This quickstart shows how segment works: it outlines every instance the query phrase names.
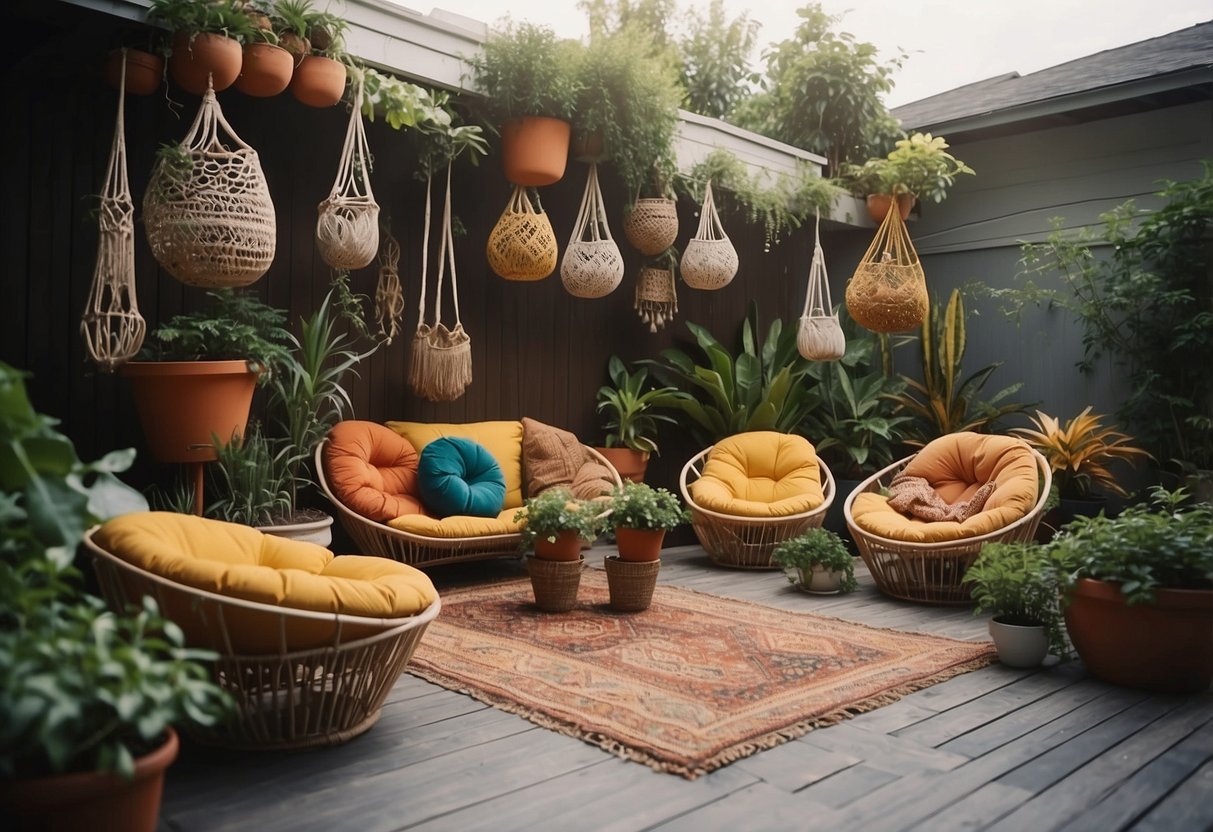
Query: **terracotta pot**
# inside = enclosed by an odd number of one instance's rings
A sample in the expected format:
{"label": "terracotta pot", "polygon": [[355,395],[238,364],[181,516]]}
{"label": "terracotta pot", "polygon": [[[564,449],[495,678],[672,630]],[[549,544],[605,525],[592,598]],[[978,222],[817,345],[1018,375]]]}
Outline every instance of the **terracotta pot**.
{"label": "terracotta pot", "polygon": [[[869,215],[873,222],[880,223],[885,219],[894,196],[886,194],[874,194],[866,196],[866,202]],[[901,217],[905,221],[916,202],[916,198],[909,194],[897,194],[896,199]]]}
{"label": "terracotta pot", "polygon": [[239,41],[214,33],[200,33],[191,38],[188,33],[178,32],[173,37],[169,68],[170,74],[174,81],[186,91],[198,95],[204,94],[208,85],[208,75],[216,92],[226,89],[232,85],[240,74],[242,61],[242,50]]}
{"label": "terracotta pot", "polygon": [[623,479],[633,482],[643,482],[649,456],[647,452],[638,451],[624,447],[605,448],[597,446],[596,450],[609,461]]}
{"label": "terracotta pot", "polygon": [[615,533],[620,559],[627,562],[646,562],[658,560],[666,531],[661,529],[655,530],[615,527]]}
{"label": "terracotta pot", "polygon": [[293,76],[295,61],[290,53],[278,46],[266,43],[251,43],[244,46],[241,72],[235,83],[235,88],[245,94],[256,97],[269,97],[277,95],[286,90]]}
{"label": "terracotta pot", "polygon": [[541,560],[558,561],[574,561],[581,559],[581,539],[577,531],[567,530],[558,533],[554,542],[550,541],[544,536],[537,537],[534,542],[535,556]]}
{"label": "terracotta pot", "polygon": [[573,137],[570,153],[577,161],[586,163],[606,161],[607,157],[605,153],[604,140],[601,132],[596,131],[589,133],[579,132]]}
{"label": "terracotta pot", "polygon": [[1213,680],[1213,590],[1156,590],[1156,603],[1127,606],[1117,583],[1081,578],[1065,611],[1066,626],[1072,643],[1091,674],[1109,683],[1150,690],[1180,693],[1191,693],[1205,691]]}
{"label": "terracotta pot", "polygon": [[0,788],[0,805],[13,812],[14,826],[5,828],[21,830],[88,830],[92,832],[154,832],[158,825],[165,770],[177,757],[179,746],[177,734],[169,727],[167,740],[157,749],[136,759],[134,778],[129,781],[117,775],[92,772],[83,772],[28,779],[10,780]]}
{"label": "terracotta pot", "polygon": [[332,534],[333,516],[327,516],[316,520],[296,523],[255,527],[261,532],[283,538],[311,543],[325,547],[329,547],[332,542]]}
{"label": "terracotta pot", "polygon": [[529,116],[507,122],[501,127],[503,168],[507,179],[513,184],[527,186],[540,186],[553,184],[563,177],[568,158],[571,128],[568,122],[553,118]]}
{"label": "terracotta pot", "polygon": [[244,360],[225,361],[130,362],[123,366],[122,373],[131,380],[136,405],[149,449],[156,459],[163,462],[202,462],[216,459],[211,435],[227,441],[234,435],[242,435],[246,424],[257,377]]}
{"label": "terracotta pot", "polygon": [[988,630],[997,649],[1000,662],[1010,667],[1025,668],[1037,667],[1043,662],[1048,652],[1048,639],[1043,625],[1021,625],[1004,622],[995,617],[990,620]]}
{"label": "terracotta pot", "polygon": [[347,76],[346,67],[338,61],[320,56],[305,56],[296,68],[289,87],[295,98],[305,105],[320,108],[335,106],[343,97]]}
{"label": "terracotta pot", "polygon": [[[164,60],[160,55],[140,50],[127,48],[125,59],[126,68],[125,87],[127,93],[145,96],[154,93],[159,87],[163,79]],[[103,70],[104,80],[116,90],[119,86],[123,61],[123,50],[115,49],[108,54]]]}

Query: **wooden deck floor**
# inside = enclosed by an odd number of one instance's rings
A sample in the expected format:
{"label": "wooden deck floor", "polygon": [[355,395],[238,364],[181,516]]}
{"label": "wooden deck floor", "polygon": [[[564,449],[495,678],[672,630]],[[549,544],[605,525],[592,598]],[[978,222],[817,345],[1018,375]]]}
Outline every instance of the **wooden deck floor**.
{"label": "wooden deck floor", "polygon": [[[1189,697],[1157,695],[1099,684],[1076,663],[1030,672],[994,665],[925,689],[890,705],[734,763],[695,781],[657,772],[407,675],[395,686],[378,725],[342,747],[296,754],[255,754],[218,751],[187,745],[168,777],[161,822],[162,830],[461,830],[865,830],[1167,830],[1213,830],[1213,692]],[[880,595],[864,573],[857,593],[829,598],[807,596],[790,588],[778,572],[735,572],[711,566],[697,546],[665,551],[661,581],[706,591],[875,625],[969,639],[985,639],[985,624],[965,609],[930,608],[892,601]],[[438,588],[525,572],[519,563],[504,561],[434,571]]]}

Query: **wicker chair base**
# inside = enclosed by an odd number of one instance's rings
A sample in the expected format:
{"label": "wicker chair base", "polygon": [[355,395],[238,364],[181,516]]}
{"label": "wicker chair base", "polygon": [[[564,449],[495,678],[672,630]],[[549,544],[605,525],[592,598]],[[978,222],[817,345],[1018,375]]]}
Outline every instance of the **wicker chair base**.
{"label": "wicker chair base", "polygon": [[536,605],[541,610],[547,612],[567,612],[576,606],[581,574],[584,567],[584,556],[575,561],[563,561],[547,560],[532,556],[526,559]]}
{"label": "wicker chair base", "polygon": [[640,562],[625,561],[613,555],[604,559],[605,570],[607,574],[610,606],[614,610],[624,612],[636,612],[646,610],[650,606],[661,564],[660,560]]}

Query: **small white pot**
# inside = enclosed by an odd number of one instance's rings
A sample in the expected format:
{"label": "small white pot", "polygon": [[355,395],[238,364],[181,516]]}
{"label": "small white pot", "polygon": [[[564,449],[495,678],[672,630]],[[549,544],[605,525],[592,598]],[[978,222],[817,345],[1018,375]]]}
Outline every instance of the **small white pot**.
{"label": "small white pot", "polygon": [[326,516],[319,520],[293,524],[268,526],[258,526],[258,530],[264,533],[295,540],[299,540],[327,547],[332,543],[332,530],[333,520],[332,516]]}
{"label": "small white pot", "polygon": [[799,580],[797,586],[804,591],[813,594],[836,594],[840,592],[844,572],[835,570],[829,570],[819,565],[815,565],[807,573],[803,570],[797,570],[799,574]]}
{"label": "small white pot", "polygon": [[1027,626],[1003,623],[992,617],[989,623],[989,632],[996,646],[1000,662],[1010,667],[1023,668],[1030,668],[1039,666],[1047,655],[1049,646],[1048,639],[1043,625],[1035,625]]}

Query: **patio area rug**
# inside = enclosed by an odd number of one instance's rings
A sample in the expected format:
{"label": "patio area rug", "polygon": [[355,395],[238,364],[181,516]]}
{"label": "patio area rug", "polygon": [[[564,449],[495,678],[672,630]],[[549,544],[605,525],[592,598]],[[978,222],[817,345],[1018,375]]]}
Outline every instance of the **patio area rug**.
{"label": "patio area rug", "polygon": [[892,702],[906,694],[992,662],[993,645],[883,629],[660,585],[647,612],[621,614],[609,610],[605,573],[588,569],[583,575],[577,608],[565,614],[542,613],[534,607],[529,578],[449,591],[442,596],[442,612],[430,626],[409,665],[407,672],[655,768],[691,778],[806,733]]}

